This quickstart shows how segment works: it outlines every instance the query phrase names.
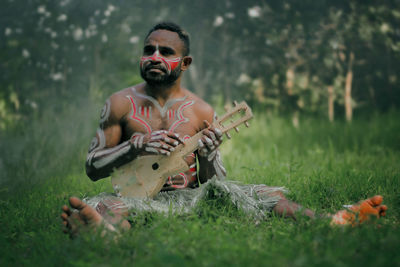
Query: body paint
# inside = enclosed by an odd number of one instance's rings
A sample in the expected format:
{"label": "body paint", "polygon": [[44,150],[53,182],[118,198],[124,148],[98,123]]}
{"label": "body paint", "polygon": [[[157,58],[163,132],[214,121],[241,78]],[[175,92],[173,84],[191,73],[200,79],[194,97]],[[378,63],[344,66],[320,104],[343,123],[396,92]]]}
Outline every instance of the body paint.
{"label": "body paint", "polygon": [[[188,179],[185,173],[180,173],[172,177],[168,177],[168,180],[171,187],[176,188],[186,188],[188,185]],[[173,179],[176,179],[183,180],[182,184],[177,184],[173,182]]]}
{"label": "body paint", "polygon": [[169,110],[168,111],[168,118],[169,120],[173,120],[175,116],[175,110],[171,109]]}
{"label": "body paint", "polygon": [[160,113],[161,117],[164,118],[167,114],[167,112],[175,103],[183,101],[187,98],[187,96],[181,97],[183,98],[171,99],[167,100],[163,107],[161,107],[158,101],[154,98],[150,96],[142,94],[136,91],[135,87],[132,87],[131,89],[133,93],[137,96],[145,99],[151,102],[157,109]]}
{"label": "body paint", "polygon": [[140,115],[143,117],[150,118],[151,116],[151,106],[141,106],[139,107],[140,113]]}
{"label": "body paint", "polygon": [[134,148],[137,149],[141,149],[143,145],[144,134],[142,133],[135,133],[131,136],[130,141],[130,143],[133,144]]}
{"label": "body paint", "polygon": [[126,97],[130,100],[131,104],[131,111],[130,115],[129,115],[132,120],[136,121],[142,125],[150,135],[151,131],[152,132],[151,126],[145,121],[138,117],[137,116],[137,111],[136,104],[132,96],[127,95]]}
{"label": "body paint", "polygon": [[108,149],[103,150],[96,153],[96,161],[92,164],[94,168],[98,169],[103,167],[113,162],[117,159],[126,154],[130,151],[131,147],[129,141],[126,141],[115,147]]}
{"label": "body paint", "polygon": [[177,109],[177,115],[178,119],[170,126],[169,131],[175,131],[175,130],[180,124],[185,123],[189,121],[189,119],[183,116],[183,111],[188,107],[194,104],[196,102],[194,101],[188,101],[184,103]]}
{"label": "body paint", "polygon": [[104,149],[106,145],[106,141],[105,136],[103,130],[99,128],[97,131],[96,136],[93,140],[87,158],[87,164],[92,167],[96,169],[103,167],[110,163],[114,161],[121,156],[129,152],[130,150],[130,142],[128,141],[124,142],[117,146],[108,149]]}
{"label": "body paint", "polygon": [[[106,142],[103,130],[99,128],[96,133],[96,137],[92,140],[92,143],[89,150],[87,158],[87,162],[90,167],[92,165],[92,161],[94,157],[96,152],[104,148],[106,144]],[[96,141],[94,140],[95,138],[96,140]]]}
{"label": "body paint", "polygon": [[111,104],[110,99],[107,99],[107,100],[101,111],[100,118],[100,122],[101,126],[105,121],[107,121],[110,114],[111,108]]}

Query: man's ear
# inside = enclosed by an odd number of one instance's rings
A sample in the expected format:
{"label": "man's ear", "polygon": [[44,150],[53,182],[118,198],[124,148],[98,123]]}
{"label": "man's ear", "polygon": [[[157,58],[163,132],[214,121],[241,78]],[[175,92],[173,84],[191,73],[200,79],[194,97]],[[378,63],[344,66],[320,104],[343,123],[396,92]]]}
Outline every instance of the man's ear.
{"label": "man's ear", "polygon": [[182,61],[181,68],[182,71],[184,71],[188,69],[192,62],[192,57],[188,56],[185,56]]}

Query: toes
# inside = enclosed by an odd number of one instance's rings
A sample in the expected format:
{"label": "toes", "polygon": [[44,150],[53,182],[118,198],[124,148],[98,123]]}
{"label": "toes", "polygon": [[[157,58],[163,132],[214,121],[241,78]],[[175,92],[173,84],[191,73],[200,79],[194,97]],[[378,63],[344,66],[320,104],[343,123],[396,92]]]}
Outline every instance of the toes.
{"label": "toes", "polygon": [[71,215],[71,211],[69,207],[65,205],[62,207],[62,209],[64,212],[65,213],[69,216]]}
{"label": "toes", "polygon": [[379,213],[380,216],[384,216],[386,215],[387,207],[386,205],[380,205],[382,206],[378,207]]}
{"label": "toes", "polygon": [[69,216],[68,214],[64,213],[62,213],[60,217],[65,221],[67,221]]}
{"label": "toes", "polygon": [[72,207],[76,209],[81,210],[86,207],[86,205],[83,201],[78,198],[74,197],[71,197],[69,200],[71,207]]}
{"label": "toes", "polygon": [[375,207],[379,205],[383,202],[383,197],[379,195],[376,195],[374,196],[367,200],[367,201],[371,206]]}

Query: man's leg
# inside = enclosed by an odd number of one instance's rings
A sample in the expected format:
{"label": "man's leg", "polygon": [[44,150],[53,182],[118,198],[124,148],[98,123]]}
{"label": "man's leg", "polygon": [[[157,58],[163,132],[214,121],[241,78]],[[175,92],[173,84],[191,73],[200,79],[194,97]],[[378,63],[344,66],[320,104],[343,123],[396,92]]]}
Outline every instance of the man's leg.
{"label": "man's leg", "polygon": [[[386,205],[382,205],[383,200],[383,196],[376,195],[376,196],[360,202],[356,204],[349,206],[348,210],[339,210],[336,214],[332,215],[326,215],[322,217],[331,217],[332,219],[331,224],[336,225],[343,225],[350,224],[354,226],[369,220],[372,217],[378,218],[386,215],[386,211],[387,209]],[[272,211],[278,215],[288,217],[296,220],[298,216],[306,216],[311,218],[315,218],[315,214],[311,209],[307,209],[296,203],[286,199],[282,192],[275,192],[269,195],[279,196],[280,199]]]}
{"label": "man's leg", "polygon": [[[122,213],[118,208],[114,213],[114,210],[109,208],[107,204],[100,204],[99,212],[95,209],[85,203],[81,200],[75,197],[70,197],[69,202],[71,207],[78,211],[73,211],[66,205],[62,206],[63,213],[61,214],[62,222],[66,228],[63,232],[68,233],[72,236],[77,235],[81,230],[86,229],[96,229],[104,226],[104,228],[110,231],[116,232],[118,230],[110,223],[119,223],[122,229],[129,229],[130,225],[128,221],[123,217],[125,214],[125,209]],[[112,203],[116,204],[115,202]]]}
{"label": "man's leg", "polygon": [[315,218],[315,214],[312,210],[308,209],[307,209],[296,203],[292,201],[286,199],[286,198],[282,192],[276,191],[278,192],[271,193],[268,195],[273,196],[279,196],[279,200],[275,207],[273,208],[273,212],[278,215],[282,216],[296,220],[299,215],[304,216],[310,217],[311,218]]}

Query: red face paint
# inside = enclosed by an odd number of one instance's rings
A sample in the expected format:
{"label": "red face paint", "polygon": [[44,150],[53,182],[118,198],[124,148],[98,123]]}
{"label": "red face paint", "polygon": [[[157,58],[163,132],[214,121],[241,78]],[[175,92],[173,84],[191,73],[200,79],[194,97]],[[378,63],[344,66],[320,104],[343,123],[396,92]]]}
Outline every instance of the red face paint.
{"label": "red face paint", "polygon": [[143,66],[146,62],[151,61],[162,61],[165,65],[167,69],[168,75],[175,69],[178,67],[181,60],[181,58],[180,57],[169,59],[166,58],[160,55],[158,49],[152,54],[154,55],[150,56],[143,56],[141,59],[140,63],[140,67],[143,68]]}

